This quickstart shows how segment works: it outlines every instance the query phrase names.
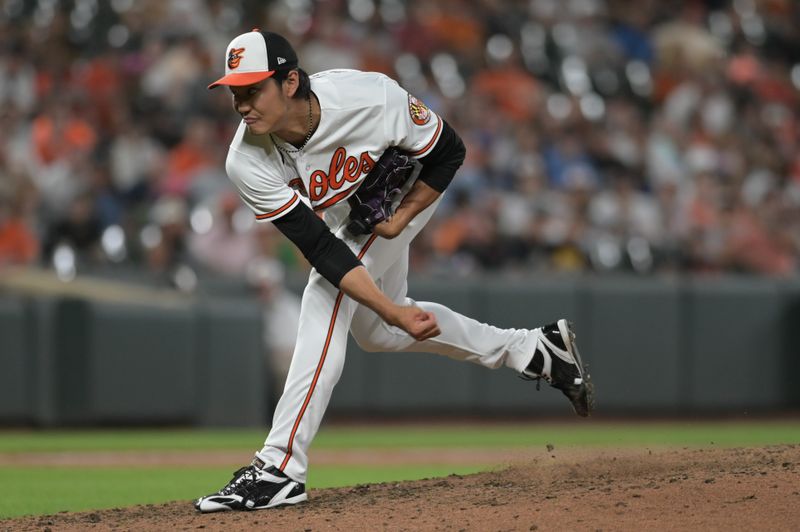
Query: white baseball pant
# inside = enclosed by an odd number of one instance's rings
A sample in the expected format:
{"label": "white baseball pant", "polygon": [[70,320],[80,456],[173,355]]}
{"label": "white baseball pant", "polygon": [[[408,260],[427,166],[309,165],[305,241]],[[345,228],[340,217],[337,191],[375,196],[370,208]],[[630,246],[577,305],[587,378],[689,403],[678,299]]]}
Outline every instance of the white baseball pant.
{"label": "white baseball pant", "polygon": [[360,259],[380,289],[397,304],[414,304],[435,314],[442,332],[439,336],[419,343],[399,328],[388,325],[372,311],[346,296],[313,269],[303,295],[298,338],[283,394],[277,405],[272,426],[263,448],[256,455],[267,464],[275,465],[291,478],[299,482],[305,482],[308,468],[307,452],[322,420],[334,387],[340,377],[344,365],[348,331],[352,333],[359,345],[367,351],[394,352],[402,351],[434,353],[496,369],[503,365],[521,373],[531,360],[539,339],[538,330],[502,329],[463,316],[440,304],[429,302],[416,302],[407,297],[407,280],[409,244],[429,220],[438,204],[438,200],[414,218],[398,237],[390,240],[368,235],[353,238],[344,231],[344,209],[339,213],[339,221],[331,221],[337,214],[326,211],[326,222],[334,228],[337,236],[346,242]]}

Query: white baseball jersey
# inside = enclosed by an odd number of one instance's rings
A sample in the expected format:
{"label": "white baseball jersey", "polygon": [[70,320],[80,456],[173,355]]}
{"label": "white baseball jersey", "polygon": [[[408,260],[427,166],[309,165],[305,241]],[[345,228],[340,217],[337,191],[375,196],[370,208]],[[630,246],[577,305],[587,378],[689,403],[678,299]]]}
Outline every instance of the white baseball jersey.
{"label": "white baseball jersey", "polygon": [[[541,335],[538,330],[502,329],[477,322],[437,303],[415,302],[406,297],[409,244],[431,218],[439,199],[417,215],[395,239],[385,239],[372,235],[349,236],[342,225],[325,219],[334,232],[357,256],[381,290],[397,304],[418,306],[435,314],[442,334],[420,343],[400,329],[385,324],[375,313],[351,299],[312,269],[302,300],[297,341],[283,394],[275,410],[272,426],[263,448],[256,454],[262,462],[275,466],[297,482],[305,482],[308,464],[307,454],[344,365],[348,333],[367,351],[407,351],[430,352],[495,368],[504,365],[521,373],[529,364]],[[242,122],[231,145],[226,164],[227,173],[259,221],[275,221],[305,201],[317,212],[332,208],[350,197],[387,147],[396,146],[421,158],[434,149],[443,129],[443,120],[385,75],[347,70],[332,70],[311,76],[311,88],[321,104],[320,126],[301,151],[269,135],[252,136]],[[347,210],[347,204],[328,212],[334,220]]]}
{"label": "white baseball jersey", "polygon": [[274,221],[292,210],[299,202],[298,194],[305,196],[314,211],[322,211],[339,203],[353,194],[384,151],[391,146],[396,146],[417,158],[425,156],[436,144],[442,129],[442,120],[420,101],[400,87],[395,81],[379,73],[369,73],[352,70],[330,70],[310,76],[311,88],[320,102],[321,116],[318,128],[300,152],[274,135],[251,135],[242,121],[231,144],[226,164],[227,173],[259,221]]}

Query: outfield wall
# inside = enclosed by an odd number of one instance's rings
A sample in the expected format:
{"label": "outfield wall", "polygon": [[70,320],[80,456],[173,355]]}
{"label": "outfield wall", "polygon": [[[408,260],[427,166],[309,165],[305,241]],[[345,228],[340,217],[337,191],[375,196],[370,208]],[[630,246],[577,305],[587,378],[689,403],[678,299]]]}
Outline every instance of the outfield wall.
{"label": "outfield wall", "polygon": [[[705,279],[575,278],[485,278],[478,281],[417,280],[410,283],[409,295],[415,299],[437,301],[479,320],[505,327],[531,327],[564,316],[575,322],[579,343],[596,385],[598,410],[605,413],[670,414],[715,413],[742,414],[796,409],[800,404],[800,282],[734,278]],[[47,426],[113,424],[184,424],[214,426],[264,425],[276,391],[270,390],[262,338],[262,322],[257,301],[246,297],[139,298],[134,302],[72,292],[68,294],[0,294],[0,423]],[[351,339],[345,371],[332,399],[330,414],[408,415],[426,413],[491,416],[499,413],[556,415],[569,412],[566,403],[557,391],[520,380],[508,370],[493,371],[427,354],[364,353]]]}

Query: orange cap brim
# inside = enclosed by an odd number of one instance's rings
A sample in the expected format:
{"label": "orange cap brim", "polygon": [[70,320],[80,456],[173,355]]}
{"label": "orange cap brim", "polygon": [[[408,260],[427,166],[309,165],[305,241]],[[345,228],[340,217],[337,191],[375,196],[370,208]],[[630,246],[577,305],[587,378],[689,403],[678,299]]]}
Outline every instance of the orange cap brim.
{"label": "orange cap brim", "polygon": [[221,85],[234,86],[244,86],[254,84],[270,77],[274,74],[274,71],[261,71],[259,72],[251,72],[231,73],[208,85],[209,90]]}

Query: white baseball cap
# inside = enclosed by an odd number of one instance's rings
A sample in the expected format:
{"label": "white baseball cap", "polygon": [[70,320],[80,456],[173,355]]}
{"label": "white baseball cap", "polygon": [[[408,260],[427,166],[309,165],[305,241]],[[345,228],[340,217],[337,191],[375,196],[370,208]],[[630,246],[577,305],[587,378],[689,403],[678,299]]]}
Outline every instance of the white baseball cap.
{"label": "white baseball cap", "polygon": [[288,41],[283,37],[275,33],[255,29],[250,32],[242,34],[233,39],[228,46],[225,58],[225,75],[207,87],[212,89],[220,85],[243,86],[259,82],[272,76],[276,70],[289,70],[298,67],[297,55]]}

